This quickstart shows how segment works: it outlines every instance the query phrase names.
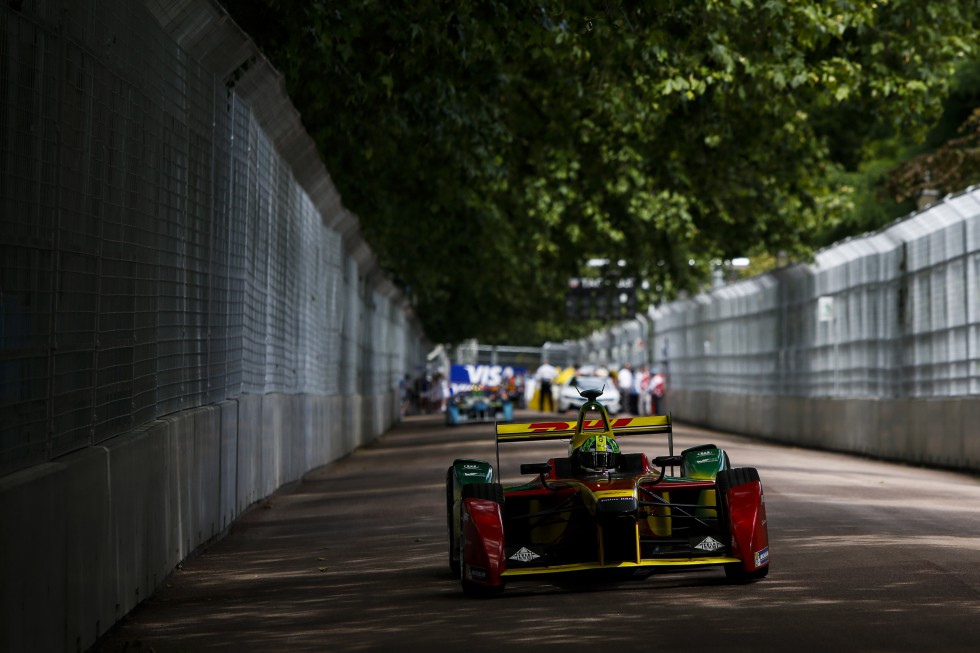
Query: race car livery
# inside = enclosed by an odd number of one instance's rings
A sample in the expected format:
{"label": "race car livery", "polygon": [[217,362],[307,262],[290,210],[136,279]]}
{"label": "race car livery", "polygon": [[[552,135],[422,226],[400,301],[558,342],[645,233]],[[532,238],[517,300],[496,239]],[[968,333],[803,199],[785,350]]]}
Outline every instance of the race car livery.
{"label": "race car livery", "polygon": [[[769,574],[770,554],[764,496],[759,474],[754,467],[732,468],[727,453],[713,444],[691,447],[674,456],[671,416],[611,418],[597,399],[602,390],[582,390],[585,401],[576,421],[545,421],[517,424],[496,423],[497,469],[501,444],[548,440],[568,442],[568,455],[520,466],[521,474],[535,476],[531,481],[505,488],[499,481],[494,465],[482,460],[456,459],[447,471],[446,483],[449,565],[467,593],[491,594],[502,590],[508,581],[561,574],[593,577],[596,573],[642,579],[655,572],[720,568],[733,583],[758,580]],[[650,459],[643,453],[624,453],[616,439],[640,434],[660,434],[666,439],[667,454]]]}

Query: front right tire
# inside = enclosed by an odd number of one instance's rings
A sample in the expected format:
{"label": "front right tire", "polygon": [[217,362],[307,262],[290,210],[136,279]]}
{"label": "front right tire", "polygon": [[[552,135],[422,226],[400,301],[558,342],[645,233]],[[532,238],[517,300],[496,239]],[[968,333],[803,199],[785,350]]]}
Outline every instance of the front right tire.
{"label": "front right tire", "polygon": [[[757,469],[750,467],[743,468],[725,469],[719,472],[716,477],[717,491],[719,498],[719,502],[722,506],[725,515],[724,519],[727,523],[728,506],[724,499],[728,489],[752,482],[761,480]],[[771,563],[763,567],[750,572],[744,569],[743,563],[731,563],[724,566],[727,579],[734,583],[748,583],[764,578],[768,575]],[[731,465],[726,452],[725,456],[726,466]]]}
{"label": "front right tire", "polygon": [[732,563],[725,566],[726,577],[731,583],[742,584],[753,582],[764,578],[768,575],[771,563],[766,564],[766,566],[751,572],[745,571],[742,563]]}

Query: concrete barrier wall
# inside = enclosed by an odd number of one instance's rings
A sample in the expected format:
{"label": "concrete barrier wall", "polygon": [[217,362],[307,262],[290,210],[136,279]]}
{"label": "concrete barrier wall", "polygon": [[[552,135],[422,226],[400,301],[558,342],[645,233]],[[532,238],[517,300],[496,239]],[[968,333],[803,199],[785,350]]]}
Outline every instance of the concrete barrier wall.
{"label": "concrete barrier wall", "polygon": [[896,461],[970,471],[980,470],[980,398],[904,399],[811,398],[768,395],[742,395],[697,391],[674,390],[666,407],[675,420],[797,446],[852,453]]}
{"label": "concrete barrier wall", "polygon": [[[69,598],[67,568],[69,557],[66,550],[72,525],[67,518],[67,492],[72,483],[70,467],[75,474],[84,475],[85,464],[75,458],[76,464],[68,462],[53,462],[30,468],[18,474],[0,478],[0,527],[7,533],[17,533],[17,537],[0,537],[0,577],[4,586],[0,606],[0,649],[7,651],[49,651],[64,650],[81,634],[75,633],[70,641],[65,634]],[[78,607],[72,606],[72,613],[78,612]],[[98,488],[86,490],[97,494]],[[90,540],[99,537],[93,533]]]}
{"label": "concrete barrier wall", "polygon": [[5,533],[17,533],[18,537],[0,537],[0,575],[5,589],[0,595],[0,651],[84,651],[119,620],[156,590],[181,561],[222,536],[237,517],[284,485],[300,480],[307,471],[342,457],[375,440],[397,420],[397,398],[389,392],[376,397],[352,397],[292,395],[243,396],[237,399],[164,417],[137,430],[50,462],[0,478],[0,523]]}

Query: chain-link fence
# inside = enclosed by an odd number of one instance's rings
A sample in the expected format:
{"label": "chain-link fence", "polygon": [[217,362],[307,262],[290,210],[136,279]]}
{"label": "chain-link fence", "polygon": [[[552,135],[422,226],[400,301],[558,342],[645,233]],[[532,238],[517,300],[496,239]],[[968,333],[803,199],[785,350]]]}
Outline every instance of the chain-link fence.
{"label": "chain-link fence", "polygon": [[[584,340],[564,343],[580,360],[649,362],[668,371],[671,390],[749,395],[848,398],[944,398],[980,395],[980,189],[970,188],[876,233],[850,239],[818,253],[813,264],[793,266],[652,309],[648,316],[606,330]],[[637,341],[645,339],[644,348],[637,349]]]}
{"label": "chain-link fence", "polygon": [[[400,295],[379,274],[321,165],[300,165],[310,149],[309,138],[296,146],[299,120],[270,100],[271,71],[239,42],[221,39],[232,25],[201,22],[202,12],[175,1],[29,0],[0,7],[0,423],[0,475],[120,435],[156,417],[246,394],[378,395],[396,390],[398,377],[424,357],[424,339]],[[174,34],[189,50],[175,47]]]}

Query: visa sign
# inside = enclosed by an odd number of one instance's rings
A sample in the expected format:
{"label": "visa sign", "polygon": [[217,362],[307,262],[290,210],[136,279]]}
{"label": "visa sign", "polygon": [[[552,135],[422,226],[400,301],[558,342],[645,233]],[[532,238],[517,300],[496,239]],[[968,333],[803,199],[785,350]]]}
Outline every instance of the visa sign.
{"label": "visa sign", "polygon": [[450,383],[454,385],[466,385],[499,386],[504,382],[504,374],[505,370],[517,375],[522,375],[526,372],[524,368],[514,368],[509,366],[493,365],[466,365],[452,364],[450,371]]}

